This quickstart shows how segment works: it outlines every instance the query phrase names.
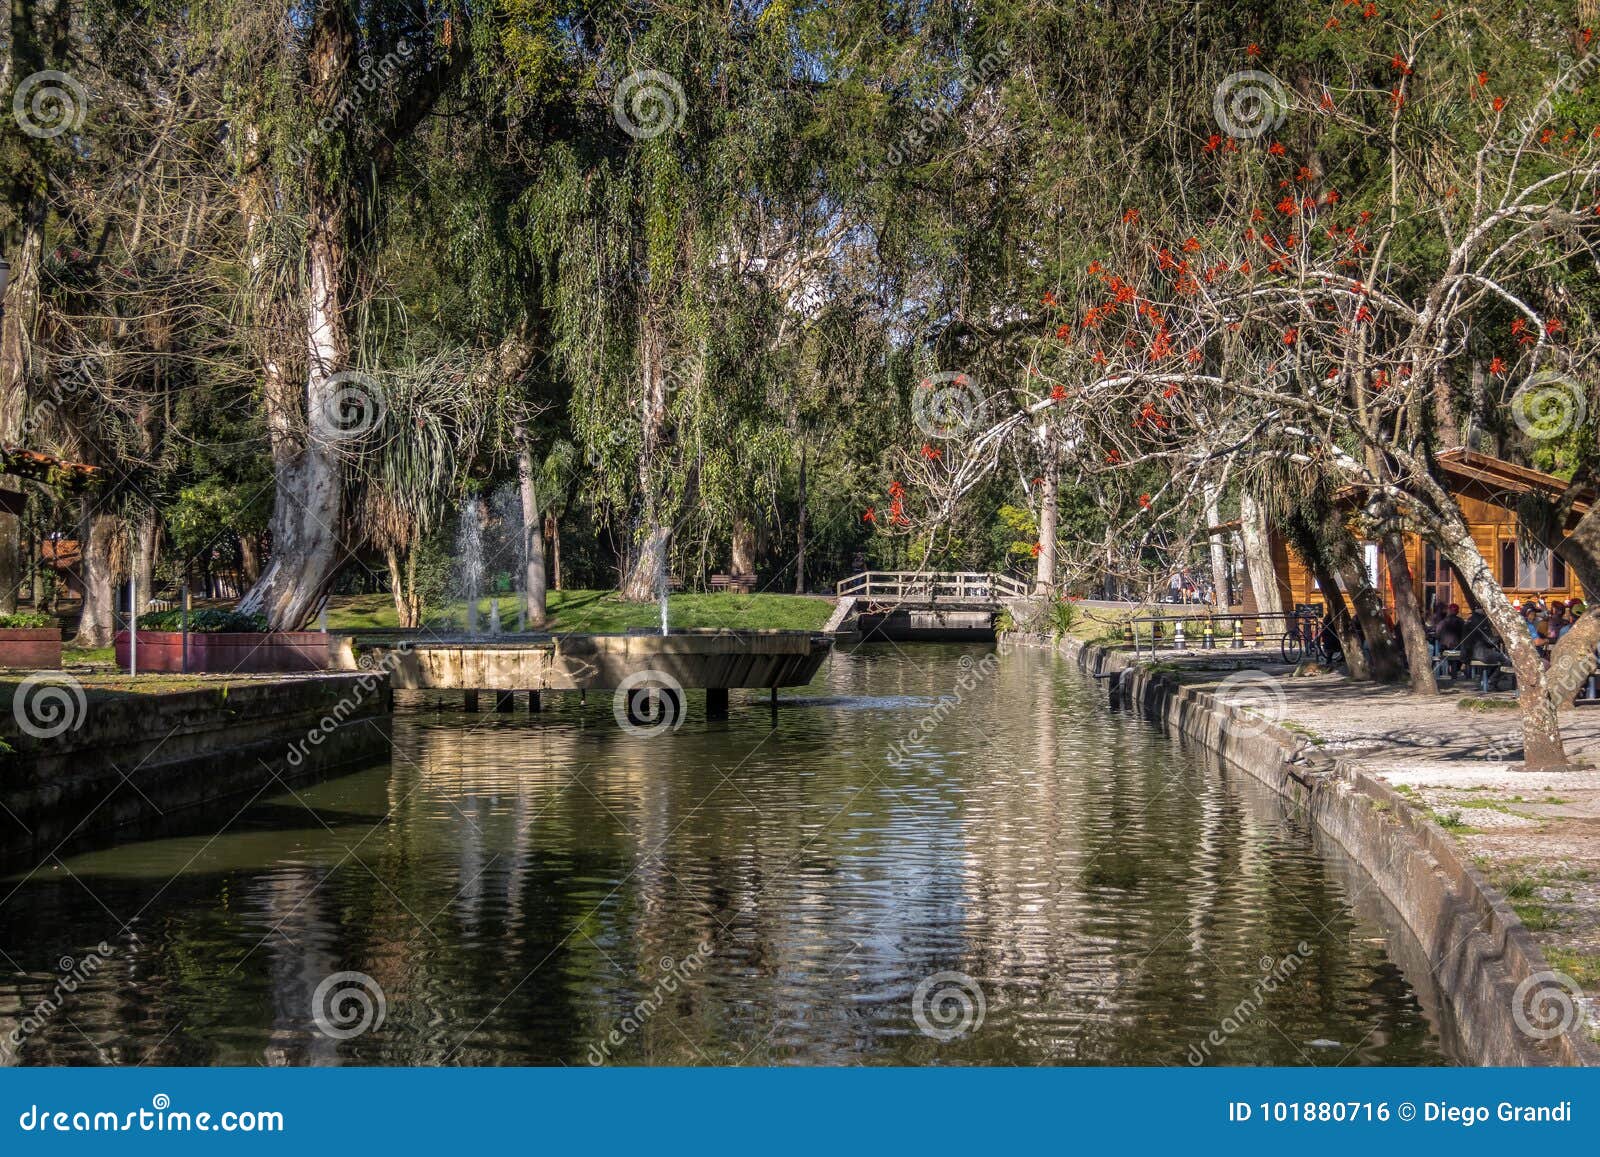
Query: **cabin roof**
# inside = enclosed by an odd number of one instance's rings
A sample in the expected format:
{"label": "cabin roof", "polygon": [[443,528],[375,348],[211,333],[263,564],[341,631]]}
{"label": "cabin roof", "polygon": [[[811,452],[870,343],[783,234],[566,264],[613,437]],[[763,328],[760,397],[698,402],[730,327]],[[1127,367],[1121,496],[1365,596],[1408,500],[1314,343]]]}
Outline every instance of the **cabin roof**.
{"label": "cabin roof", "polygon": [[71,493],[76,493],[98,484],[103,476],[99,467],[70,462],[51,454],[8,445],[0,445],[0,474],[43,482]]}
{"label": "cabin roof", "polygon": [[1569,483],[1555,476],[1490,455],[1464,448],[1456,448],[1441,453],[1437,458],[1440,467],[1448,474],[1515,491],[1519,493],[1540,490],[1558,496],[1567,490]]}

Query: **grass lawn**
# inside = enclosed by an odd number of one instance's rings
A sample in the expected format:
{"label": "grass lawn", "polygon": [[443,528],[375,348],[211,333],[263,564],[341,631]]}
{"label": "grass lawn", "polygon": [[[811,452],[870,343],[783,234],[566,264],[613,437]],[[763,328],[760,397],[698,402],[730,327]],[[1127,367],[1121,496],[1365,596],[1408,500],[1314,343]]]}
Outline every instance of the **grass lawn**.
{"label": "grass lawn", "polygon": [[[669,596],[669,624],[675,628],[700,627],[816,630],[824,624],[832,612],[832,602],[822,597],[774,594],[683,593]],[[613,591],[565,590],[548,592],[549,630],[564,632],[614,632],[659,626],[659,605],[622,603]],[[392,629],[398,624],[392,599],[388,594],[333,597],[327,617],[330,629]],[[465,602],[457,602],[429,617],[430,626],[463,626]],[[515,629],[516,596],[501,596],[500,610],[503,629]],[[488,617],[489,599],[478,600],[480,625]]]}

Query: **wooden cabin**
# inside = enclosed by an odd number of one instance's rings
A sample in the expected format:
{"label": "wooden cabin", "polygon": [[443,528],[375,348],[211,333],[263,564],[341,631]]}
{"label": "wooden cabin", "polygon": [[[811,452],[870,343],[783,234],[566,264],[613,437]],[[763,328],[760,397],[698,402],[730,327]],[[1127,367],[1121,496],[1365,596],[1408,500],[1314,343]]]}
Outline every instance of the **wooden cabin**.
{"label": "wooden cabin", "polygon": [[[1437,460],[1445,480],[1465,516],[1475,541],[1513,602],[1537,596],[1548,601],[1586,597],[1576,574],[1548,549],[1529,556],[1518,546],[1517,502],[1523,494],[1540,489],[1555,498],[1568,486],[1559,478],[1476,451],[1457,449],[1441,454]],[[1405,551],[1425,613],[1437,604],[1469,606],[1463,585],[1437,550],[1413,533],[1405,534]],[[1323,602],[1312,572],[1275,533],[1271,541],[1276,576],[1286,607]],[[1388,565],[1377,543],[1363,542],[1367,572],[1389,607],[1394,596],[1388,577]],[[1589,507],[1579,502],[1572,513],[1569,528]]]}

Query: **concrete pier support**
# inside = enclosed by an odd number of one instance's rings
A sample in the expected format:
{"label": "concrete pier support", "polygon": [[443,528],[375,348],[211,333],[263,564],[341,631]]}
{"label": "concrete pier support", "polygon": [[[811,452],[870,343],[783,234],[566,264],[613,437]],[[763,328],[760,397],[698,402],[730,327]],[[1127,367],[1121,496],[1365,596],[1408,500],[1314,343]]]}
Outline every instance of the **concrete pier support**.
{"label": "concrete pier support", "polygon": [[684,705],[682,695],[669,688],[657,687],[640,687],[627,691],[625,709],[628,722],[635,726],[647,728],[668,727],[674,730],[683,718]]}
{"label": "concrete pier support", "polygon": [[706,715],[708,719],[715,720],[726,719],[729,714],[729,693],[727,688],[708,688],[706,692]]}
{"label": "concrete pier support", "polygon": [[508,690],[496,690],[495,695],[495,710],[502,713],[514,711],[515,706],[515,692]]}
{"label": "concrete pier support", "polygon": [[531,690],[527,692],[527,708],[530,713],[538,713],[542,710],[541,693],[536,690]]}
{"label": "concrete pier support", "polygon": [[477,689],[465,689],[463,692],[463,707],[464,711],[474,713],[479,711],[479,695]]}

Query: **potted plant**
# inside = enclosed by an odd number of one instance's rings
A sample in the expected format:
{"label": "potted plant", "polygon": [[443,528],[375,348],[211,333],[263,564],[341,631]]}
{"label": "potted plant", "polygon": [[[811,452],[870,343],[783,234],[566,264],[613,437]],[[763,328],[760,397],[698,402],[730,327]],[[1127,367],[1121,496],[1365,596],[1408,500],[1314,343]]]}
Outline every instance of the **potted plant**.
{"label": "potted plant", "polygon": [[0,667],[32,669],[57,669],[61,667],[62,651],[61,629],[55,616],[37,612],[19,612],[0,616]]}
{"label": "potted plant", "polygon": [[[293,672],[323,670],[329,666],[329,635],[315,631],[274,632],[267,630],[265,618],[223,610],[209,609],[189,612],[186,635],[181,610],[148,612],[137,619],[137,670],[141,672],[242,673]],[[115,635],[115,657],[120,668],[129,669],[132,655],[126,630]]]}

